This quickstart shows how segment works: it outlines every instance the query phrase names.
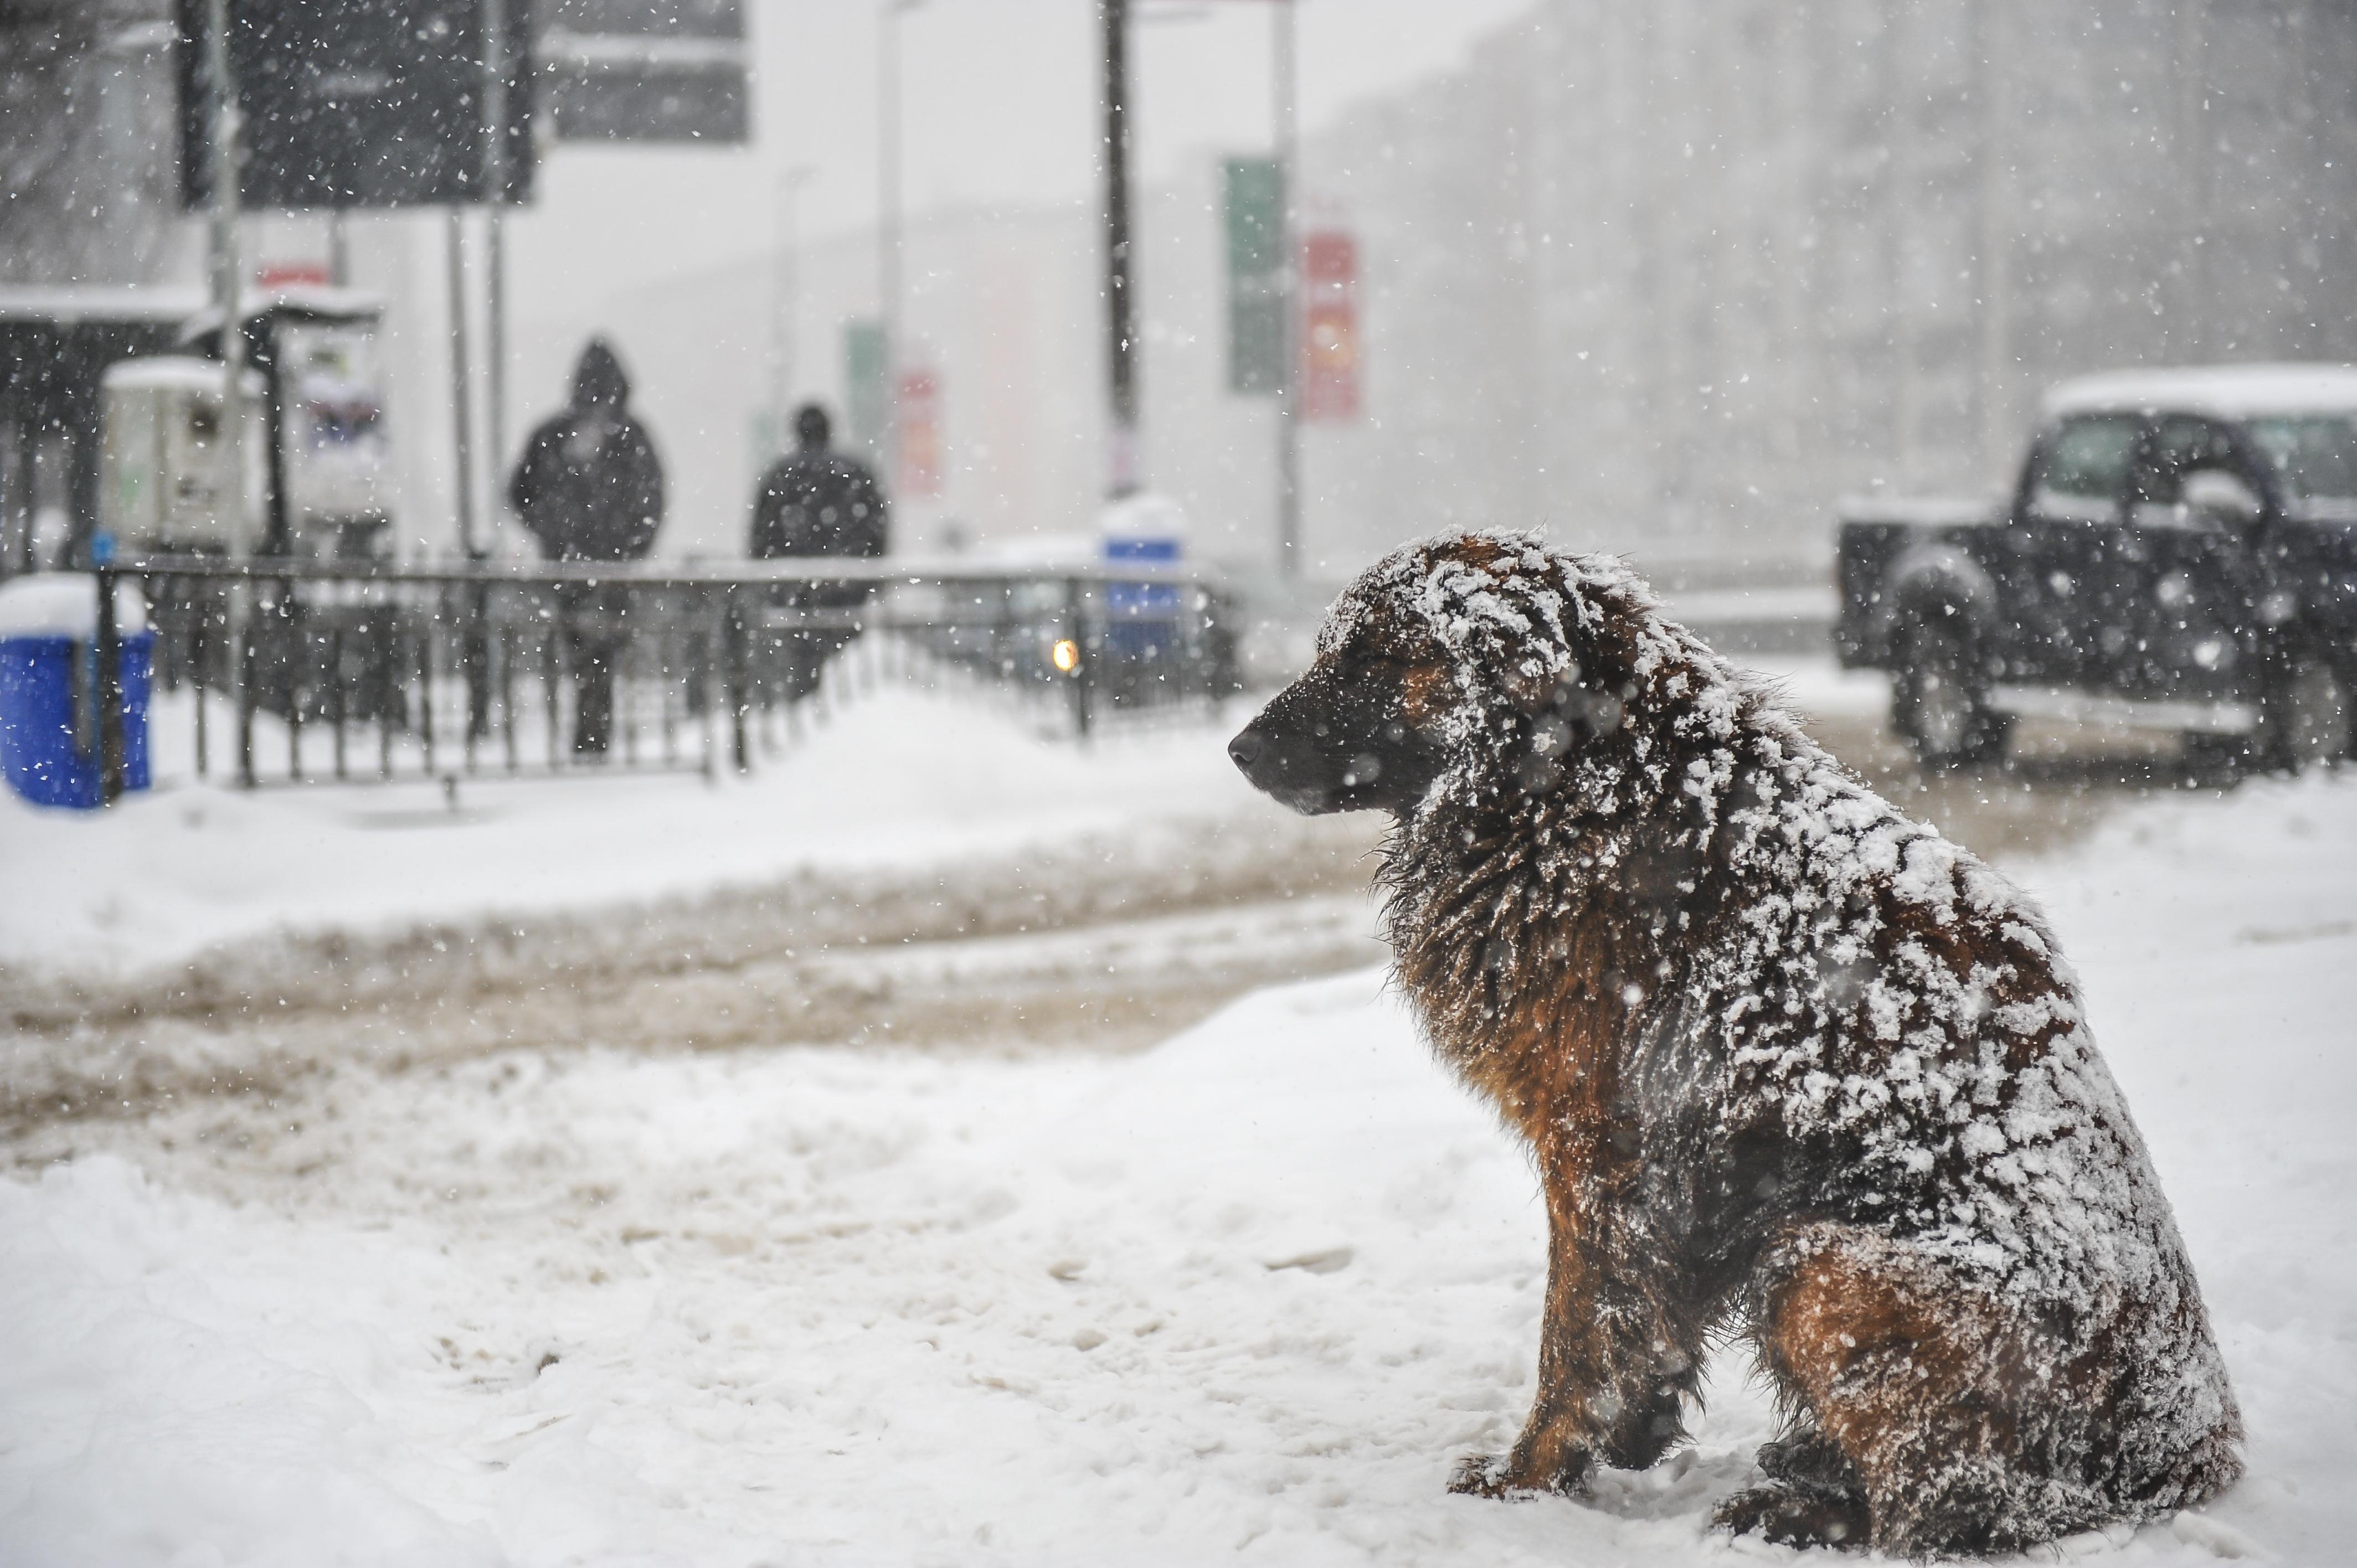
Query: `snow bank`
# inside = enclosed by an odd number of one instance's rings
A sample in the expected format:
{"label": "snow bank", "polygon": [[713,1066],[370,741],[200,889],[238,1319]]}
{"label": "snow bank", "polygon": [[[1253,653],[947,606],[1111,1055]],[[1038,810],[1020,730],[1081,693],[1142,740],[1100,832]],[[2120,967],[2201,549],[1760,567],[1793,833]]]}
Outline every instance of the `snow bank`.
{"label": "snow bank", "polygon": [[0,792],[0,856],[9,897],[0,903],[0,966],[113,974],[186,959],[210,947],[282,930],[370,929],[417,919],[565,909],[748,886],[795,870],[910,866],[1092,833],[1118,834],[1144,822],[1261,809],[1211,736],[1227,731],[1200,723],[1109,735],[1086,746],[1036,735],[989,703],[888,689],[851,705],[808,740],[745,779],[663,775],[462,782],[455,812],[436,784],[240,789],[199,783],[169,747],[186,743],[185,722],[158,726],[160,788],[99,814],[43,811]]}
{"label": "snow bank", "polygon": [[[135,1124],[75,1123],[43,1147],[75,1157],[0,1187],[0,1557],[39,1563],[1676,1563],[1729,1556],[1704,1530],[1710,1503],[1742,1483],[1770,1417],[1736,1363],[1718,1365],[1695,1446],[1649,1474],[1603,1476],[1595,1500],[1501,1505],[1442,1492],[1454,1456],[1510,1440],[1530,1395],[1545,1223],[1522,1157],[1428,1059],[1374,971],[1256,994],[1142,1058],[776,1049],[678,1058],[516,1050],[430,1073],[349,1074],[274,1104],[193,1101]],[[2342,1561],[2356,1530],[2357,1159],[2343,1125],[2357,1091],[2357,780],[2343,777],[2148,800],[2063,857],[2018,865],[2082,972],[2091,1021],[2136,1112],[2204,1283],[2251,1429],[2249,1478],[2204,1515],[2061,1547],[2064,1562]]]}

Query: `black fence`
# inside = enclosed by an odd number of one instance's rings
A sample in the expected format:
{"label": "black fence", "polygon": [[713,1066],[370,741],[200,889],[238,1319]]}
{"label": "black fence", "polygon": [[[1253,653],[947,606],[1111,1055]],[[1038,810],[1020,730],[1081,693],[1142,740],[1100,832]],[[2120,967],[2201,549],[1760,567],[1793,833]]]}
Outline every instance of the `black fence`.
{"label": "black fence", "polygon": [[120,796],[125,770],[115,585],[138,584],[155,632],[151,725],[189,723],[197,773],[228,767],[241,784],[459,778],[655,768],[751,770],[759,752],[778,753],[817,712],[886,681],[994,692],[1081,737],[1115,713],[1214,703],[1240,688],[1232,606],[1222,591],[1182,571],[1140,564],[1042,571],[882,561],[811,560],[726,565],[460,564],[412,566],[196,557],[122,559],[96,568],[95,737],[105,800]]}

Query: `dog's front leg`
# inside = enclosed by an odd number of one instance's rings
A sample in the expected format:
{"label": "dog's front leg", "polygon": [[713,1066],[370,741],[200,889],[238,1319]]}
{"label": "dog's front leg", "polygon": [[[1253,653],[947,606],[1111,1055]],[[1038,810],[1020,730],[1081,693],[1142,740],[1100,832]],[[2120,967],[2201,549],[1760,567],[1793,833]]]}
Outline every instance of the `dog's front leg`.
{"label": "dog's front leg", "polygon": [[1579,1211],[1549,1184],[1550,1272],[1538,1358],[1536,1396],[1521,1436],[1508,1455],[1471,1455],[1461,1462],[1450,1490],[1491,1497],[1534,1491],[1577,1492],[1598,1459],[1622,1467],[1645,1467],[1683,1434],[1680,1400],[1695,1382],[1693,1336],[1678,1330],[1649,1285],[1646,1254],[1609,1217]]}

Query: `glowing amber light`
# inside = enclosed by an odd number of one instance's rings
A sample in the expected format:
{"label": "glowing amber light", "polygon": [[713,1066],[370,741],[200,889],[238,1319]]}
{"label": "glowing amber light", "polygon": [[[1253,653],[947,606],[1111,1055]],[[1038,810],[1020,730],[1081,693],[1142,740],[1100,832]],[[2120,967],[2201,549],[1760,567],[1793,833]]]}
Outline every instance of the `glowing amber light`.
{"label": "glowing amber light", "polygon": [[1072,639],[1059,639],[1053,646],[1051,657],[1057,671],[1069,673],[1075,669],[1079,661],[1079,650],[1077,642]]}

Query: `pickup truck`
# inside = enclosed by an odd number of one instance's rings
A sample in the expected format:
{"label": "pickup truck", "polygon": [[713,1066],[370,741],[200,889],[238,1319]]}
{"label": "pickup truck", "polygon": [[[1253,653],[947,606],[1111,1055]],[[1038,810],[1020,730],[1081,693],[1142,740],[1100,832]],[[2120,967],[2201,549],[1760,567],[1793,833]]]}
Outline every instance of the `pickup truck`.
{"label": "pickup truck", "polygon": [[2184,735],[2189,756],[2294,768],[2350,755],[2357,675],[2357,366],[2247,365],[2098,374],[2052,388],[2010,499],[1983,504],[1931,501],[1844,508],[1839,533],[1836,654],[1844,667],[1887,669],[1893,676],[1892,725],[1929,770],[2001,759],[2015,718],[2030,714],[2169,726]]}

